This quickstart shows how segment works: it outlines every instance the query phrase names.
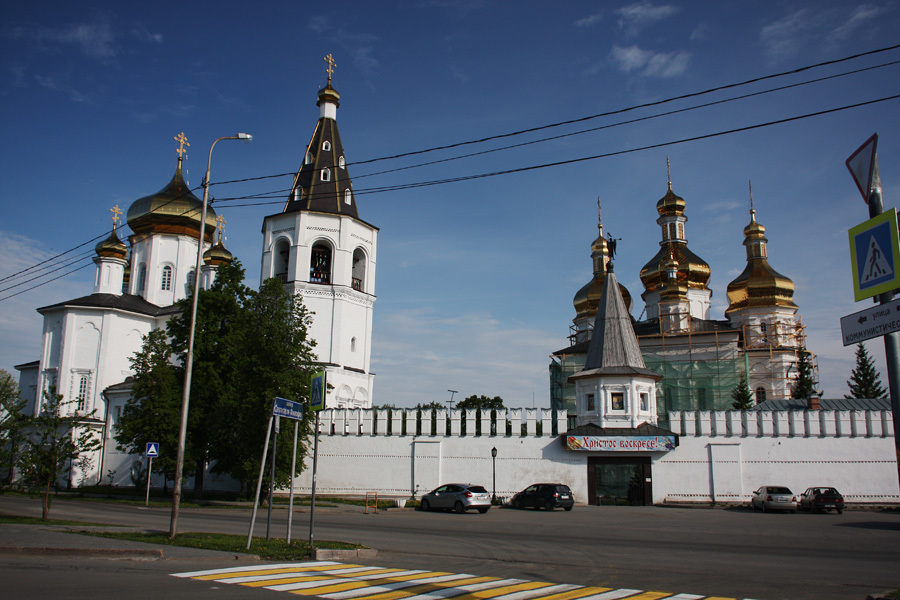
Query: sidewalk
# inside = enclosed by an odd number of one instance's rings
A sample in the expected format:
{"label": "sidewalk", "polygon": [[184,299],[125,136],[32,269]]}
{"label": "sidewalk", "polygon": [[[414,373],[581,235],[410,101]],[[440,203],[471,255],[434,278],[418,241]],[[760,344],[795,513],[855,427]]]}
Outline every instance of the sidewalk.
{"label": "sidewalk", "polygon": [[[0,529],[0,556],[54,556],[107,558],[125,560],[205,560],[255,562],[260,560],[258,556],[250,554],[239,554],[217,551],[155,544],[82,535],[74,532],[91,530],[91,526],[77,526],[1,524]],[[121,527],[104,527],[95,529],[105,531],[131,531],[135,528]]]}

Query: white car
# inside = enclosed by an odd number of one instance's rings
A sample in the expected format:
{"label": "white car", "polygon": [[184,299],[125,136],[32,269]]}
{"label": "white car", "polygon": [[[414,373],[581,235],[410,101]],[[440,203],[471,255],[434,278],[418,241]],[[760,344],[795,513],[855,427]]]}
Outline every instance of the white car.
{"label": "white car", "polygon": [[793,512],[797,512],[798,505],[796,495],[793,494],[789,488],[782,486],[762,486],[751,494],[751,505],[754,510],[761,510],[765,512],[773,510],[789,510]]}
{"label": "white car", "polygon": [[463,513],[470,509],[477,509],[479,513],[485,514],[491,506],[491,496],[483,486],[468,484],[445,484],[426,494],[422,498],[420,505],[421,510],[426,511],[433,509],[449,509],[459,513]]}

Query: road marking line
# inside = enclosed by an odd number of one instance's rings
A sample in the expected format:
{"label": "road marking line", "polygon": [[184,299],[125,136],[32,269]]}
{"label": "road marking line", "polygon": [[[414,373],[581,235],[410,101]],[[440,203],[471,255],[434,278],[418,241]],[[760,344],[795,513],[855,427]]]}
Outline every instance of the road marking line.
{"label": "road marking line", "polygon": [[[224,574],[242,572],[262,572],[271,570],[292,568],[298,570],[316,570],[330,567],[334,568],[344,566],[343,563],[328,561],[320,561],[309,563],[300,563],[296,562],[292,563],[273,564],[262,566],[258,565],[227,568],[180,573],[172,574],[172,576],[183,578],[199,578],[202,576],[212,574]],[[353,567],[359,566],[357,565],[346,565]]]}
{"label": "road marking line", "polygon": [[434,584],[446,582],[455,582],[470,577],[469,575],[463,575],[448,573],[435,573],[434,577],[422,577],[414,579],[401,579],[397,581],[367,588],[359,592],[339,592],[322,596],[331,600],[344,600],[352,598],[356,600],[390,600],[410,595],[409,591],[400,591],[409,588],[423,588],[427,584]]}
{"label": "road marking line", "polygon": [[540,594],[552,589],[559,587],[549,583],[545,582],[518,580],[521,582],[513,585],[507,585],[497,588],[479,591],[459,597],[455,600],[496,600],[516,597],[523,598],[529,598]]}
{"label": "road marking line", "polygon": [[617,600],[621,598],[631,597],[634,594],[642,592],[642,590],[632,589],[616,589],[610,591],[591,596],[584,597],[580,600]]}

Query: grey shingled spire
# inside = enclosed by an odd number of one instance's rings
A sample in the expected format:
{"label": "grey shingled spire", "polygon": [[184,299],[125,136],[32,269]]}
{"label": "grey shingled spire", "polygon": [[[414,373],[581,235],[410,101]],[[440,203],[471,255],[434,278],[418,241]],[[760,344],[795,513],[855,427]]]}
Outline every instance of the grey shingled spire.
{"label": "grey shingled spire", "polygon": [[599,304],[584,370],[574,376],[580,377],[595,375],[640,375],[660,379],[661,377],[647,368],[643,360],[631,320],[620,291],[611,263],[607,270],[607,274]]}

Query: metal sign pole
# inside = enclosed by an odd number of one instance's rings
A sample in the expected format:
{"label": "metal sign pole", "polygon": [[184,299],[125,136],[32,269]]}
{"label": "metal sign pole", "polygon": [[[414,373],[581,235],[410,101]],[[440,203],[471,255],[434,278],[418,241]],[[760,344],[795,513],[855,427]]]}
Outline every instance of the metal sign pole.
{"label": "metal sign pole", "polygon": [[152,470],[152,463],[153,457],[149,455],[148,459],[147,482],[146,491],[145,506],[149,506],[150,481]]}
{"label": "metal sign pole", "polygon": [[310,515],[309,534],[309,543],[310,553],[313,559],[315,555],[314,544],[314,521],[315,499],[316,487],[317,465],[318,436],[319,422],[319,413],[317,410],[315,414],[314,433],[314,445],[313,468],[312,476],[311,499]]}
{"label": "metal sign pole", "polygon": [[260,470],[254,500],[247,541],[246,549],[250,549],[259,500],[260,492],[267,454],[269,441],[274,420],[274,416],[270,416],[263,452],[262,459],[260,465]]}
{"label": "metal sign pole", "polygon": [[293,507],[294,495],[294,488],[296,468],[296,461],[298,438],[299,421],[295,420],[291,469],[289,497],[289,508],[287,526],[286,543],[290,546],[291,540]]}
{"label": "metal sign pole", "polygon": [[273,500],[276,460],[277,456],[277,445],[278,435],[280,431],[280,416],[275,416],[275,434],[272,440],[272,454],[270,464],[270,479],[268,493],[268,504],[266,530],[266,542],[270,541],[271,537],[270,533],[271,529],[271,524],[273,505]]}

